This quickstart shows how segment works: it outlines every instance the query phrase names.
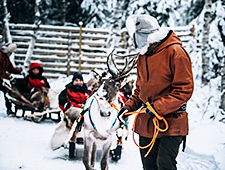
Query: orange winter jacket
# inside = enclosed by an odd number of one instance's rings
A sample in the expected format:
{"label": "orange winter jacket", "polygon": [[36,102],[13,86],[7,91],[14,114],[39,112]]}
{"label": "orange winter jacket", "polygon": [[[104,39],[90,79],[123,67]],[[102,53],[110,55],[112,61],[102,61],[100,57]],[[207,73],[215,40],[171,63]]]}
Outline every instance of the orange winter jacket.
{"label": "orange winter jacket", "polygon": [[[167,136],[171,136],[188,135],[188,115],[186,111],[176,112],[179,108],[189,100],[193,92],[193,77],[192,73],[191,62],[189,56],[182,46],[181,40],[177,37],[173,31],[170,31],[166,37],[162,41],[153,51],[152,53],[148,52],[144,55],[139,55],[137,66],[137,77],[136,88],[133,95],[132,95],[123,108],[124,108],[130,111],[136,110],[141,107],[142,103],[147,103],[145,102],[153,103],[154,107],[158,114],[163,115],[167,120],[169,125],[169,129],[163,133],[159,133],[158,137]],[[147,137],[152,137],[153,135],[154,126],[152,121],[146,113],[141,113],[137,118],[135,132],[142,136]],[[160,124],[164,124],[161,121]]]}

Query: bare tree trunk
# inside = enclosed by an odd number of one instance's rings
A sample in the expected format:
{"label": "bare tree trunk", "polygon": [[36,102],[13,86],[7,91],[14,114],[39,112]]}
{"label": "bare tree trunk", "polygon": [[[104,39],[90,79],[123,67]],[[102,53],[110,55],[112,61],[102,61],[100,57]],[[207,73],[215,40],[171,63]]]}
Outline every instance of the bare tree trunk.
{"label": "bare tree trunk", "polygon": [[7,0],[3,0],[4,14],[4,20],[3,18],[4,27],[3,34],[5,42],[10,43],[12,43],[12,38],[10,32],[9,26],[9,22],[10,14],[8,13],[7,4]]}
{"label": "bare tree trunk", "polygon": [[66,19],[66,14],[67,2],[68,1],[64,0],[61,2],[63,3],[62,14],[62,25],[65,25]]}
{"label": "bare tree trunk", "polygon": [[204,16],[203,34],[202,43],[202,84],[206,85],[209,82],[210,78],[208,72],[209,74],[209,60],[210,60],[208,55],[207,54],[208,50],[209,52],[209,33],[211,14],[211,4],[212,4],[211,0],[206,0],[205,7],[206,10]]}
{"label": "bare tree trunk", "polygon": [[220,107],[222,110],[224,114],[225,112],[225,58],[223,58],[223,66],[221,74],[222,75],[221,80],[222,78],[221,83],[221,93],[222,91],[221,96],[221,100]]}
{"label": "bare tree trunk", "polygon": [[68,38],[68,46],[67,61],[67,73],[66,71],[67,77],[69,76],[71,72],[70,73],[71,63],[70,65],[71,61],[71,56],[72,42],[72,33],[73,32],[69,31]]}
{"label": "bare tree trunk", "polygon": [[80,21],[79,23],[80,27],[79,36],[79,69],[78,67],[79,73],[81,73],[81,59],[82,53],[81,55],[82,51],[82,30],[83,22]]}
{"label": "bare tree trunk", "polygon": [[[12,38],[10,32],[9,25],[10,13],[8,12],[7,5],[7,0],[3,0],[4,13],[3,26],[4,24],[3,33],[3,38],[6,44],[7,43],[12,43]],[[10,56],[11,63],[15,66],[14,60],[15,56],[13,52]]]}
{"label": "bare tree trunk", "polygon": [[41,24],[40,17],[40,12],[39,10],[40,0],[36,0],[35,5],[35,19],[34,23],[33,34],[31,39],[29,45],[26,55],[23,68],[24,72],[26,69],[27,68],[28,68],[30,64],[30,60],[33,53],[34,48],[37,36],[37,32],[39,28],[40,22]]}

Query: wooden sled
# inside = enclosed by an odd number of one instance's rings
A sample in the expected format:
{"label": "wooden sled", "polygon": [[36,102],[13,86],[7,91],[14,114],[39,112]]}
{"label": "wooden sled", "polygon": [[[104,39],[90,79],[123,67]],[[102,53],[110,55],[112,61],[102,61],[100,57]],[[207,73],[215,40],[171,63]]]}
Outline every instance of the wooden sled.
{"label": "wooden sled", "polygon": [[[33,122],[38,122],[42,121],[46,119],[50,119],[59,122],[61,118],[60,115],[60,108],[54,109],[49,108],[49,99],[46,93],[42,91],[38,91],[32,94],[32,96],[30,97],[32,101],[28,100],[25,96],[26,96],[22,89],[21,88],[23,79],[16,79],[12,82],[10,81],[6,81],[5,80],[4,85],[7,89],[7,97],[10,101],[12,103],[15,105],[15,114],[11,117],[23,118],[26,120],[35,121]],[[18,110],[22,110],[22,115],[18,115]],[[31,114],[26,114],[27,110]],[[54,118],[53,114],[56,114],[56,118]]]}

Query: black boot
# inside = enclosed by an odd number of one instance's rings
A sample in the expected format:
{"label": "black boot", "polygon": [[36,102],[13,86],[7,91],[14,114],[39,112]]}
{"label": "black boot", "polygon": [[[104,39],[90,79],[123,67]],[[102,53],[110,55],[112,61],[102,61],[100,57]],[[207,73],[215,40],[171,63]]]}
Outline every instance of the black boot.
{"label": "black boot", "polygon": [[7,115],[15,115],[15,111],[14,113],[11,109],[9,111],[7,108],[7,113],[6,111]]}
{"label": "black boot", "polygon": [[7,112],[6,110],[7,115],[16,115],[14,114],[16,113],[11,110],[12,106],[12,104],[8,98],[7,99],[6,95],[4,95],[6,108],[7,108]]}
{"label": "black boot", "polygon": [[74,159],[75,157],[75,142],[71,141],[69,143],[69,157],[70,159]]}
{"label": "black boot", "polygon": [[116,162],[120,159],[121,159],[122,145],[117,145],[116,149],[110,150],[110,154],[112,159],[112,161]]}

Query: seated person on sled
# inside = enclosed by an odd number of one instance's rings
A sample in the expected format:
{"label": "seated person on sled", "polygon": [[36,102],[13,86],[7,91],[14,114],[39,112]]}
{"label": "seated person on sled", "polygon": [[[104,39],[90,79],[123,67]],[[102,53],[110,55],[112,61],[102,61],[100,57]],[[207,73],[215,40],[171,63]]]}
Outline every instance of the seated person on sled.
{"label": "seated person on sled", "polygon": [[23,94],[26,98],[32,102],[37,101],[38,101],[42,98],[39,98],[44,94],[45,101],[44,104],[43,108],[39,108],[40,110],[44,110],[48,108],[49,106],[49,99],[47,95],[47,94],[49,90],[50,86],[46,78],[47,77],[42,76],[42,74],[44,70],[42,66],[38,63],[32,63],[29,68],[28,74],[24,79],[22,85],[23,90],[24,94]]}
{"label": "seated person on sled", "polygon": [[14,67],[11,62],[9,56],[15,51],[17,47],[16,44],[12,44],[8,43],[0,47],[0,90],[4,93],[5,103],[8,115],[11,114],[15,114],[11,109],[12,105],[8,98],[6,96],[7,88],[2,85],[3,81],[2,79],[4,78],[6,79],[10,79],[10,75],[9,73],[17,74],[21,74],[22,70],[19,69]]}
{"label": "seated person on sled", "polygon": [[87,88],[86,84],[84,84],[82,75],[80,73],[76,72],[77,73],[74,73],[72,80],[73,81],[68,84],[67,84],[65,89],[60,93],[59,98],[59,106],[64,113],[68,109],[73,106],[74,107],[82,108],[88,96],[89,92]]}
{"label": "seated person on sled", "polygon": [[[83,81],[83,77],[80,73],[76,72],[77,73],[74,73],[72,80],[73,81],[68,84],[67,84],[65,89],[59,94],[59,106],[64,113],[66,115],[72,118],[73,116],[74,115],[70,116],[67,114],[71,114],[68,110],[73,107],[78,108],[83,108],[84,104],[86,101],[89,94],[89,92],[86,85]],[[76,120],[71,120],[70,128],[72,127],[72,123]],[[72,137],[71,141],[75,142],[75,137]],[[77,139],[77,143],[78,141],[83,139]],[[80,142],[82,142],[81,140]]]}

